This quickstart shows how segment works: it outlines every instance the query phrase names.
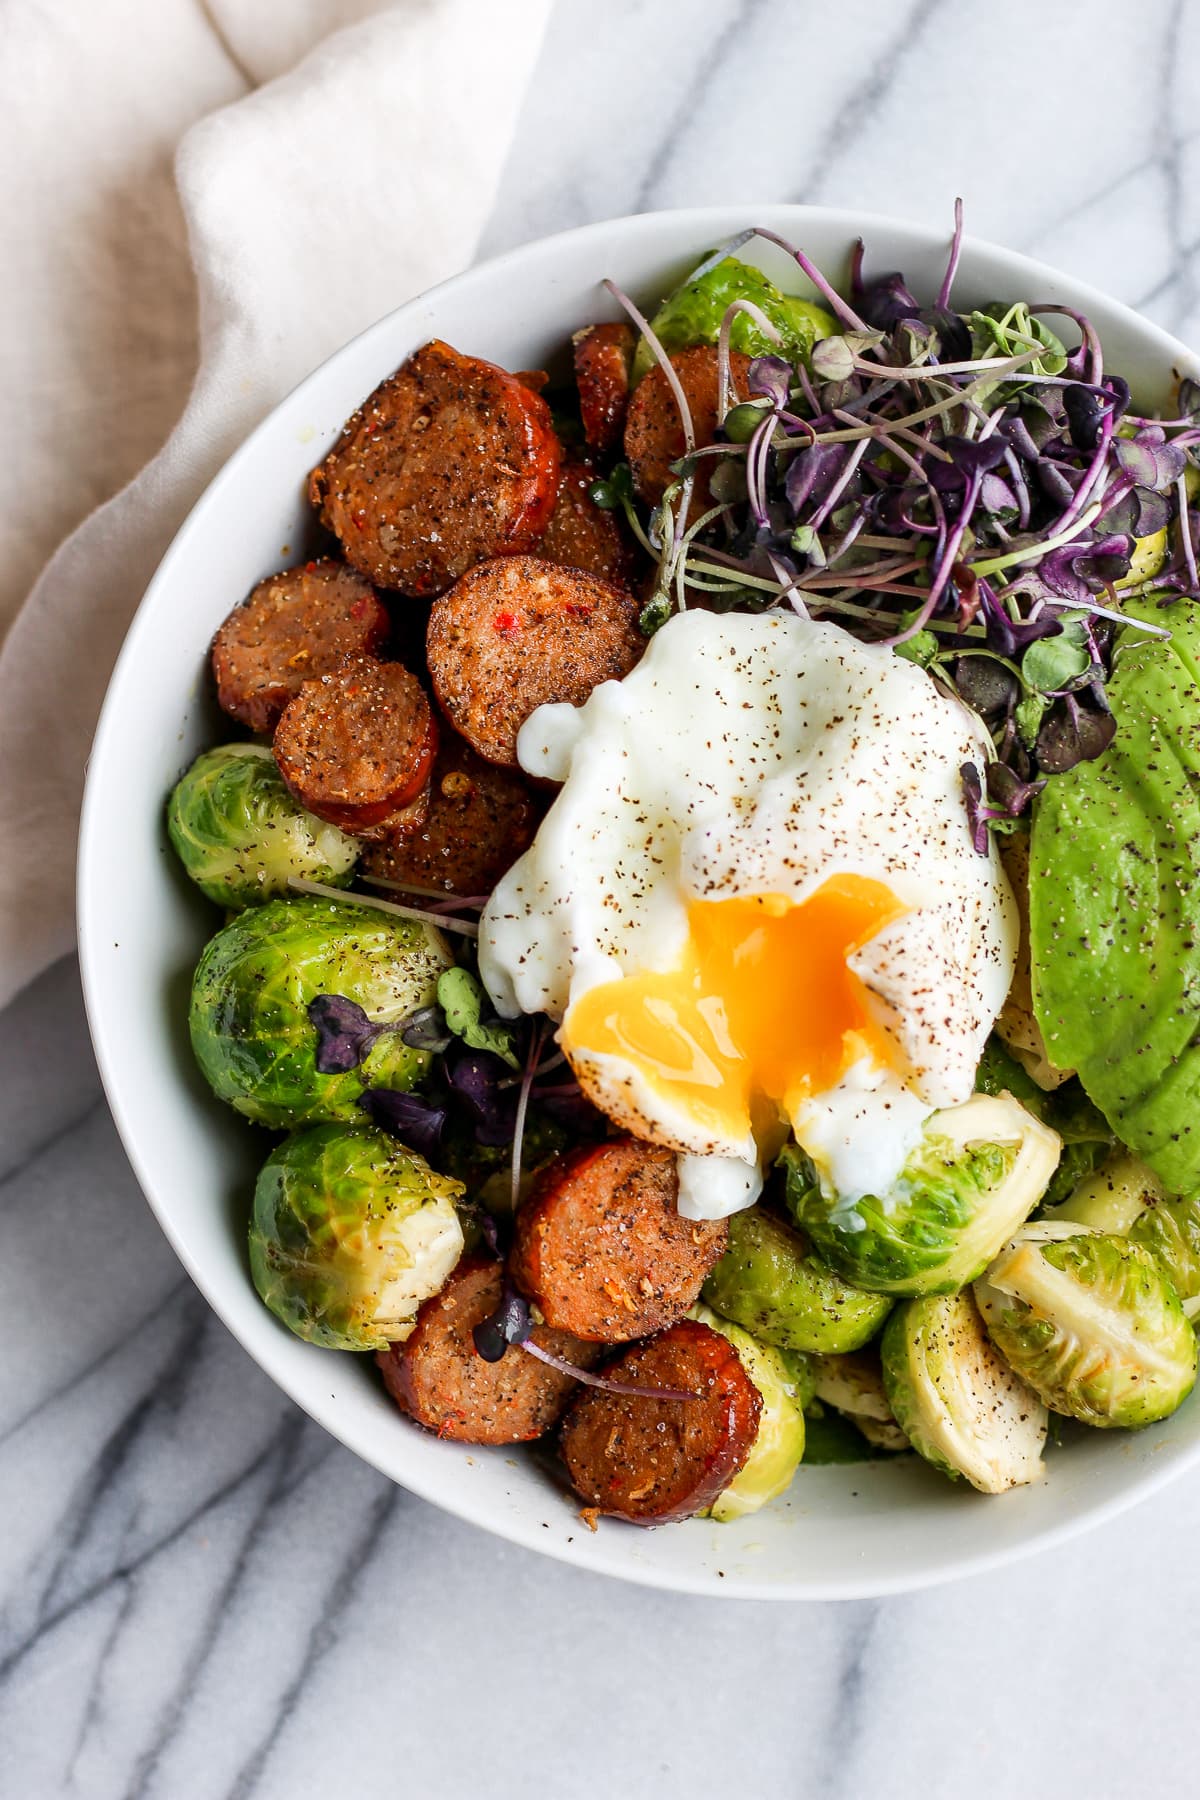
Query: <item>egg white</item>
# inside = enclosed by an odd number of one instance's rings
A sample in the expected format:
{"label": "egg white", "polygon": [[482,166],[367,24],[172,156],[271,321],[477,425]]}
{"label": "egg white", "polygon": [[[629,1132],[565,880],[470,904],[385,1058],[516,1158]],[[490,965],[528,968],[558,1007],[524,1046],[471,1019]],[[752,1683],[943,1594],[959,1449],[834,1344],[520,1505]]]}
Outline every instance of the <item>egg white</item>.
{"label": "egg white", "polygon": [[[622,682],[602,684],[581,707],[545,706],[522,726],[517,752],[528,773],[563,783],[533,844],[497,887],[481,918],[481,976],[502,1015],[544,1012],[559,1021],[590,988],[628,975],[677,968],[689,940],[689,902],[779,894],[800,905],[833,876],[855,874],[885,885],[906,910],[848,959],[897,1051],[895,1068],[863,1060],[797,1106],[791,1126],[831,1188],[848,1197],[879,1190],[895,1178],[930,1111],[967,1099],[986,1037],[1008,991],[1017,947],[1017,911],[994,848],[982,857],[973,848],[961,791],[960,766],[986,754],[975,720],[919,667],[830,625],[778,611],[759,615],[692,611],[674,618],[654,636],[640,664]],[[718,1217],[757,1196],[759,1149],[751,1136],[720,1136],[653,1085],[634,1061],[569,1047],[572,1063],[586,1090],[622,1127],[681,1151],[682,1211]]]}

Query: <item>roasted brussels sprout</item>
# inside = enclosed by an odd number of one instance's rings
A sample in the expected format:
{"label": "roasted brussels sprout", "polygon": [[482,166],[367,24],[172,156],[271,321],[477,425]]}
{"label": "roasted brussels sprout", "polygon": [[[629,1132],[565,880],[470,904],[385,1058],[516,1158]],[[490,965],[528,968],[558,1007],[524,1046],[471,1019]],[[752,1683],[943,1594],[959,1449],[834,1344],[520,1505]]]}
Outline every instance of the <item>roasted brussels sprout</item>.
{"label": "roasted brussels sprout", "polygon": [[296,875],[338,886],[350,879],[359,851],[355,840],[301,808],[284,785],[269,747],[257,744],[225,744],[200,755],[176,785],[168,802],[167,824],[171,842],[192,881],[217,905],[234,909],[262,902],[287,891],[288,878]]}
{"label": "roasted brussels sprout", "polygon": [[[417,1008],[433,1003],[438,976],[453,960],[442,935],[428,926],[353,904],[296,896],[239,913],[207,946],[194,977],[190,1014],[191,1041],[198,1063],[216,1094],[251,1120],[275,1127],[361,1118],[357,1105],[366,1087],[409,1090],[429,1067],[429,1052],[410,1048],[394,1027]],[[344,1001],[346,1013],[359,1021],[330,1056],[322,1055],[322,1036],[309,1013],[315,1002]]]}
{"label": "roasted brussels sprout", "polygon": [[815,1398],[848,1418],[874,1448],[902,1452],[909,1447],[907,1438],[896,1422],[884,1386],[880,1355],[875,1348],[839,1355],[816,1355],[811,1358]]}
{"label": "roasted brussels sprout", "polygon": [[1099,1427],[1139,1428],[1170,1415],[1191,1390],[1197,1374],[1197,1343],[1177,1294],[1146,1247],[1118,1236],[1094,1233],[1068,1225],[1034,1224],[1017,1233],[976,1284],[975,1293],[988,1332],[1002,1356],[1051,1409]]}
{"label": "roasted brussels sprout", "polygon": [[1140,1213],[1129,1229],[1130,1240],[1149,1251],[1179,1297],[1186,1315],[1194,1322],[1200,1315],[1200,1197],[1192,1197],[1152,1202]]}
{"label": "roasted brussels sprout", "polygon": [[1010,1096],[977,1094],[961,1106],[936,1113],[927,1121],[922,1139],[889,1194],[849,1200],[825,1195],[812,1164],[798,1148],[785,1151],[788,1205],[799,1225],[810,1234],[816,1249],[848,1283],[867,1291],[907,1296],[953,1292],[977,1276],[1042,1197],[1059,1157],[1059,1137]]}
{"label": "roasted brussels sprout", "polygon": [[1068,1198],[1045,1213],[1047,1221],[1075,1224],[1100,1232],[1126,1235],[1147,1206],[1163,1199],[1163,1187],[1146,1165],[1126,1151],[1116,1151],[1076,1185]]}
{"label": "roasted brussels sprout", "polygon": [[[721,260],[699,277],[687,280],[664,301],[650,321],[654,333],[668,352],[702,344],[716,344],[726,311],[736,299],[753,303],[779,332],[783,342],[777,345],[745,311],[735,315],[730,332],[730,348],[754,356],[772,353],[806,361],[816,341],[837,334],[840,328],[833,315],[815,301],[784,294],[758,269],[731,256]],[[635,383],[654,366],[653,353],[643,339],[634,358],[633,377]]]}
{"label": "roasted brussels sprout", "polygon": [[765,1342],[789,1350],[834,1352],[855,1350],[876,1334],[890,1310],[890,1299],[850,1287],[813,1253],[804,1236],[757,1205],[730,1217],[728,1248],[704,1284],[703,1297],[713,1309]]}
{"label": "roasted brussels sprout", "polygon": [[323,1125],[292,1135],[270,1155],[257,1180],[249,1239],[250,1266],[255,1286],[268,1307],[298,1336],[323,1346],[358,1351],[381,1349],[410,1335],[419,1303],[439,1290],[461,1255],[465,1239],[455,1205],[463,1185],[434,1172],[423,1159],[380,1131],[364,1126]]}
{"label": "roasted brussels sprout", "polygon": [[1168,1200],[1159,1180],[1145,1164],[1125,1150],[1117,1150],[1092,1174],[1079,1183],[1066,1201],[1043,1214],[1046,1223],[1073,1223],[1100,1232],[1125,1236],[1149,1250],[1179,1297],[1189,1318],[1195,1320],[1200,1313],[1200,1195]]}
{"label": "roasted brussels sprout", "polygon": [[709,1509],[709,1516],[722,1524],[758,1510],[786,1489],[803,1457],[805,1436],[803,1388],[788,1357],[701,1305],[695,1305],[689,1315],[727,1337],[762,1397],[762,1411],[754,1444],[742,1469]]}
{"label": "roasted brussels sprout", "polygon": [[916,1298],[896,1307],[880,1342],[885,1391],[896,1421],[919,1454],[952,1478],[963,1477],[981,1492],[996,1494],[1040,1478],[1048,1419],[1040,1398],[1011,1370],[990,1341],[970,1290],[953,1295]]}

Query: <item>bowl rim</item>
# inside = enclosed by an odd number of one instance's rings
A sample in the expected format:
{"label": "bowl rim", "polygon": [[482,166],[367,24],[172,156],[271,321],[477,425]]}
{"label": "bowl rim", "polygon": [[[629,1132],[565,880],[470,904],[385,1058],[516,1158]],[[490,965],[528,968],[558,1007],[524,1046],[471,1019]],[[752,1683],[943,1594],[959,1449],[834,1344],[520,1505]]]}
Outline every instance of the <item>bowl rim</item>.
{"label": "bowl rim", "polygon": [[[695,223],[697,245],[703,243],[714,214],[740,213],[748,220],[769,216],[802,233],[807,220],[844,233],[848,243],[876,232],[910,237],[914,247],[927,252],[950,238],[921,221],[856,208],[735,200],[604,218],[532,239],[471,265],[403,302],[336,347],[275,402],[206,484],[168,544],[137,605],[109,677],[87,761],[76,858],[77,945],[87,1023],[104,1093],[125,1153],[147,1203],[184,1269],[224,1326],[286,1396],[341,1444],[393,1482],[458,1519],[585,1572],[606,1574],[641,1586],[708,1597],[789,1602],[884,1597],[944,1585],[1052,1548],[1119,1515],[1157,1492],[1200,1460],[1200,1438],[1171,1457],[1143,1468],[1125,1489],[997,1547],[957,1556],[945,1565],[880,1576],[793,1579],[787,1585],[740,1575],[735,1586],[724,1587],[702,1568],[666,1570],[608,1549],[591,1538],[586,1557],[542,1530],[536,1518],[498,1518],[465,1487],[446,1492],[420,1474],[401,1478],[322,1401],[323,1383],[302,1396],[277,1365],[267,1344],[248,1345],[224,1300],[176,1229],[171,1209],[158,1195],[142,1152],[138,1124],[121,1091],[119,1046],[99,1001],[98,944],[90,927],[86,892],[102,846],[102,796],[94,771],[121,730],[115,695],[126,667],[136,662],[160,590],[195,535],[204,531],[207,509],[240,475],[254,448],[277,429],[277,414],[353,346],[448,292],[487,284],[495,273],[623,228],[631,242],[653,237],[665,224]],[[1072,305],[1114,313],[1178,374],[1197,365],[1196,354],[1171,333],[1089,282],[993,241],[963,234],[963,254],[999,257],[1032,295],[1040,282],[1067,289]]]}

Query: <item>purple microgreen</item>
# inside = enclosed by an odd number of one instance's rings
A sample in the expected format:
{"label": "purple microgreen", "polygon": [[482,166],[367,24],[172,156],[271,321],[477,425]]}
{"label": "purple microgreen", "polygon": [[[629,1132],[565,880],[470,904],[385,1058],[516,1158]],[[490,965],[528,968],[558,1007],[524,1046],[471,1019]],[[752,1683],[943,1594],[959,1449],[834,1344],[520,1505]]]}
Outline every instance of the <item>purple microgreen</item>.
{"label": "purple microgreen", "polygon": [[973,439],[957,436],[948,436],[942,440],[942,448],[949,457],[952,466],[964,478],[975,476],[980,477],[996,468],[1005,458],[1007,446],[1004,440],[994,433],[985,438]]}
{"label": "purple microgreen", "polygon": [[530,1336],[520,1340],[520,1348],[546,1365],[586,1386],[619,1395],[624,1395],[662,1402],[679,1402],[700,1399],[701,1395],[691,1391],[626,1381],[587,1370],[547,1350]]}
{"label": "purple microgreen", "polygon": [[1042,557],[1038,565],[1038,577],[1054,595],[1073,604],[1087,604],[1092,595],[1128,573],[1133,542],[1127,537],[1111,533],[1102,538],[1077,541],[1049,552]]}
{"label": "purple microgreen", "polygon": [[381,1033],[390,1028],[385,1024],[371,1021],[361,1006],[347,997],[334,994],[323,994],[315,997],[308,1006],[307,1014],[318,1035],[315,1063],[318,1072],[324,1074],[346,1074],[360,1065]]}
{"label": "purple microgreen", "polygon": [[961,196],[955,199],[954,210],[954,230],[947,267],[935,304],[940,310],[948,307],[951,290],[957,269],[961,250],[963,234],[963,202]]}
{"label": "purple microgreen", "polygon": [[440,1054],[448,1048],[453,1040],[453,1035],[447,1027],[445,1015],[438,1004],[431,1004],[416,1010],[403,1021],[398,1031],[402,1040],[408,1047]]}
{"label": "purple microgreen", "polygon": [[376,1126],[394,1136],[428,1160],[435,1158],[440,1147],[448,1117],[447,1109],[417,1094],[388,1088],[367,1088],[359,1098],[358,1105]]}
{"label": "purple microgreen", "polygon": [[678,409],[687,451],[692,452],[696,446],[695,430],[687,397],[669,356],[648,321],[630,298],[612,280],[605,278],[602,284],[617,301],[638,328],[653,354],[671,390]]}
{"label": "purple microgreen", "polygon": [[959,773],[973,847],[977,854],[986,856],[989,850],[988,813],[983,797],[983,786],[978,769],[974,763],[967,762],[960,767]]}
{"label": "purple microgreen", "polygon": [[479,927],[476,922],[452,918],[427,910],[408,907],[383,900],[375,896],[348,893],[344,890],[302,877],[292,876],[287,883],[292,890],[329,899],[343,906],[361,907],[426,924],[472,938],[478,937]]}
{"label": "purple microgreen", "polygon": [[800,450],[791,459],[784,480],[784,494],[796,516],[810,500],[820,504],[838,481],[849,460],[850,452],[844,445],[815,444]]}
{"label": "purple microgreen", "polygon": [[502,1359],[511,1344],[525,1345],[533,1326],[528,1303],[516,1290],[506,1273],[504,1278],[500,1303],[496,1310],[473,1328],[472,1337],[476,1352],[487,1362],[496,1363]]}
{"label": "purple microgreen", "polygon": [[444,1065],[445,1080],[452,1096],[460,1105],[471,1125],[476,1142],[485,1147],[501,1148],[511,1144],[516,1120],[516,1097],[512,1090],[504,1091],[500,1085],[506,1065],[486,1052],[467,1052],[458,1056],[446,1058]]}
{"label": "purple microgreen", "polygon": [[1063,390],[1064,405],[1069,423],[1071,440],[1078,450],[1093,452],[1099,443],[1105,410],[1094,389],[1079,383],[1074,383]]}
{"label": "purple microgreen", "polygon": [[1162,493],[1181,479],[1187,464],[1187,453],[1175,444],[1153,440],[1147,432],[1132,438],[1117,439],[1113,446],[1113,454],[1116,461],[1138,486]]}
{"label": "purple microgreen", "polygon": [[1187,488],[1185,475],[1181,472],[1176,483],[1180,535],[1191,593],[1196,594],[1200,593],[1200,581],[1198,581],[1196,555],[1189,510]]}
{"label": "purple microgreen", "polygon": [[531,1096],[540,1110],[573,1136],[583,1137],[597,1135],[606,1121],[587,1098],[577,1084],[563,1084],[550,1089],[535,1087]]}
{"label": "purple microgreen", "polygon": [[777,409],[785,408],[789,399],[791,385],[794,378],[791,365],[781,356],[763,355],[752,359],[747,374],[747,387],[750,395],[769,399]]}
{"label": "purple microgreen", "polygon": [[891,330],[902,320],[919,318],[921,309],[916,298],[907,287],[901,274],[893,272],[875,278],[865,286],[861,280],[862,243],[860,239],[855,252],[856,260],[852,266],[852,293],[865,321],[872,327],[886,331]]}
{"label": "purple microgreen", "polygon": [[775,244],[793,258],[823,299],[826,305],[850,330],[866,332],[871,328],[831,285],[821,272],[802,251],[773,231],[756,226],[752,234]]}
{"label": "purple microgreen", "polygon": [[467,897],[449,893],[442,889],[429,888],[377,875],[362,874],[355,876],[369,885],[437,902],[439,906],[467,909],[481,908],[487,901],[487,895]]}
{"label": "purple microgreen", "polygon": [[539,1021],[531,1031],[524,1072],[518,1095],[513,1131],[511,1171],[511,1200],[514,1211],[519,1201],[524,1130],[532,1083],[544,1039],[544,1025]]}
{"label": "purple microgreen", "polygon": [[818,341],[814,346],[809,359],[813,375],[824,382],[840,383],[849,380],[856,370],[857,360],[852,349],[844,336],[836,335]]}
{"label": "purple microgreen", "polygon": [[1085,707],[1075,695],[1068,694],[1055,702],[1038,734],[1037,755],[1041,770],[1048,775],[1063,773],[1082,762],[1097,759],[1107,748],[1115,734],[1116,724],[1111,712]]}
{"label": "purple microgreen", "polygon": [[[749,316],[768,341],[778,346],[782,343],[782,335],[757,304],[738,297],[729,304],[722,318],[717,341],[717,421],[723,423],[730,404],[730,396],[734,393],[730,360],[730,342],[733,323],[741,313]],[[780,404],[787,400],[786,388]],[[773,357],[771,361],[783,361]]]}
{"label": "purple microgreen", "polygon": [[994,761],[988,764],[986,780],[987,795],[991,806],[1010,818],[1017,818],[1026,812],[1034,799],[1047,786],[1044,778],[1024,782],[1012,768],[998,761]]}
{"label": "purple microgreen", "polygon": [[1064,304],[1056,303],[1029,303],[1027,310],[1030,315],[1050,314],[1069,317],[1080,330],[1087,367],[1088,378],[1096,385],[1103,380],[1103,354],[1098,336],[1086,315]]}

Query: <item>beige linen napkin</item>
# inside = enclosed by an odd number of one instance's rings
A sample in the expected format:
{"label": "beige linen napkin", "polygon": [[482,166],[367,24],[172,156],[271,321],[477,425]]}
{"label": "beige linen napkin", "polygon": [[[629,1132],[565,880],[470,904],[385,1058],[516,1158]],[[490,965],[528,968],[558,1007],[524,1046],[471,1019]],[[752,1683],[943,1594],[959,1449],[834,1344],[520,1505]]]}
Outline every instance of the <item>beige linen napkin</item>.
{"label": "beige linen napkin", "polygon": [[[254,423],[318,361],[381,314],[472,261],[542,39],[548,0],[115,0],[4,0],[5,52],[0,69],[0,156],[8,174],[0,205],[0,240],[8,247],[0,371],[9,452],[0,515],[0,630],[13,619],[0,654],[0,1004],[72,943],[75,834],[85,759],[109,672],[141,592],[178,525],[211,476]],[[82,517],[23,600],[27,585],[57,539]]]}

